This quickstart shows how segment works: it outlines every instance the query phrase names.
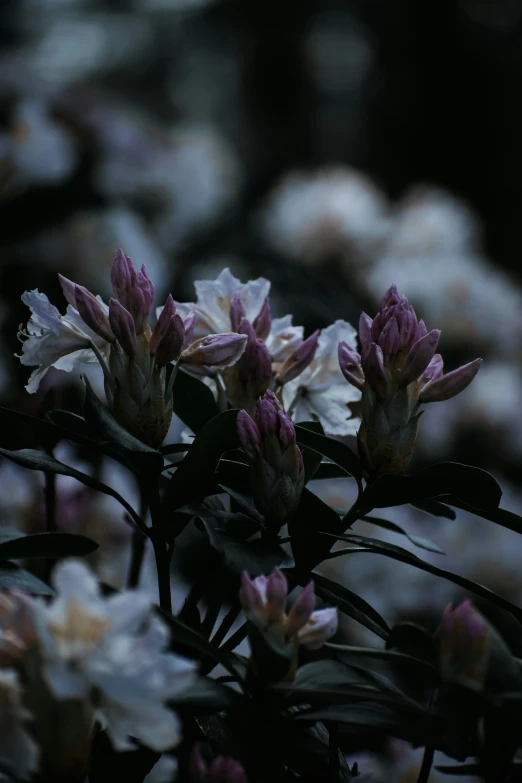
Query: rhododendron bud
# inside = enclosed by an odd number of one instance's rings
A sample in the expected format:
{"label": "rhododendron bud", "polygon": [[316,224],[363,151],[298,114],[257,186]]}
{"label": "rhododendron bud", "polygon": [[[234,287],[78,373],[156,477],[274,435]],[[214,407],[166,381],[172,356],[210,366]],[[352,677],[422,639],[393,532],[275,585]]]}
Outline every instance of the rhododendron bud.
{"label": "rhododendron bud", "polygon": [[246,315],[246,311],[243,302],[241,294],[237,291],[232,300],[230,311],[230,319],[233,332],[234,331],[239,331],[240,326],[241,322]]}
{"label": "rhododendron bud", "polygon": [[201,743],[195,743],[190,760],[190,771],[192,783],[247,783],[246,775],[241,764],[233,758],[221,756],[217,757],[209,764],[204,760],[201,750]]}
{"label": "rhododendron bud", "polygon": [[116,338],[111,329],[110,322],[100,303],[96,298],[85,289],[79,286],[75,286],[75,296],[76,306],[83,321],[97,334],[105,340],[109,342],[114,342]]}
{"label": "rhododendron bud", "polygon": [[481,362],[480,358],[446,375],[442,375],[442,357],[436,353],[441,331],[435,329],[428,333],[424,321],[418,320],[413,308],[405,297],[401,297],[393,284],[382,298],[379,311],[373,320],[364,312],[360,317],[359,332],[362,347],[361,356],[343,344],[339,344],[339,365],[344,376],[349,383],[362,391],[362,419],[357,438],[365,476],[370,480],[383,473],[402,473],[407,469],[416,442],[421,404],[450,398],[464,390],[475,377]]}
{"label": "rhododendron bud", "polygon": [[304,482],[304,470],[301,452],[296,443],[295,430],[293,424],[272,392],[268,392],[258,401],[251,424],[247,423],[248,412],[244,411],[238,414],[238,435],[250,463],[250,482],[256,506],[265,517],[267,525],[271,528],[277,530],[288,520],[298,506]]}
{"label": "rhododendron bud", "polygon": [[193,343],[185,350],[181,353],[181,361],[186,364],[191,365],[202,365],[220,368],[226,368],[235,364],[244,352],[247,342],[247,336],[235,333],[222,333],[224,334],[211,335],[201,338]]}
{"label": "rhododendron bud", "polygon": [[233,407],[243,407],[250,411],[260,396],[267,390],[272,377],[272,364],[270,354],[264,342],[257,337],[251,323],[244,317],[240,323],[238,330],[246,341],[245,350],[237,362],[223,373],[223,379],[226,389],[228,400]]}
{"label": "rhododendron bud", "polygon": [[153,306],[155,290],[153,284],[148,275],[146,267],[142,265],[141,270],[137,272],[131,259],[120,249],[116,254],[111,270],[111,279],[115,296],[120,303],[132,316],[134,320],[136,335],[141,334],[147,326],[149,317]]}
{"label": "rhododendron bud", "polygon": [[255,332],[258,338],[264,341],[267,339],[270,333],[272,324],[271,311],[269,297],[267,296],[264,301],[261,309],[252,323]]}
{"label": "rhododendron bud", "polygon": [[286,626],[287,633],[292,636],[299,632],[306,624],[311,617],[314,610],[316,601],[313,581],[311,581],[300,593],[293,605],[287,619]]}
{"label": "rhododendron bud", "polygon": [[137,343],[134,325],[134,320],[131,314],[115,299],[109,299],[109,319],[111,328],[118,342],[129,357],[136,353]]}
{"label": "rhododendron bud", "polygon": [[465,600],[456,609],[448,605],[444,610],[441,624],[436,634],[438,639],[441,670],[443,677],[447,680],[463,683],[473,688],[480,688],[484,684],[490,656],[491,644],[491,634],[489,624],[473,606],[470,600]]}
{"label": "rhododendron bud", "polygon": [[161,341],[169,331],[171,319],[176,313],[176,307],[172,295],[169,294],[164,307],[162,309],[150,339],[150,353],[155,354],[158,346]]}
{"label": "rhododendron bud", "polygon": [[313,612],[308,621],[298,632],[298,640],[300,644],[312,650],[320,649],[325,643],[334,636],[337,631],[338,623],[338,618],[337,609],[332,607]]}
{"label": "rhododendron bud", "polygon": [[276,376],[276,382],[282,385],[287,383],[298,377],[313,360],[317,349],[320,331],[316,330],[311,336],[301,343],[301,345],[287,358],[280,368]]}

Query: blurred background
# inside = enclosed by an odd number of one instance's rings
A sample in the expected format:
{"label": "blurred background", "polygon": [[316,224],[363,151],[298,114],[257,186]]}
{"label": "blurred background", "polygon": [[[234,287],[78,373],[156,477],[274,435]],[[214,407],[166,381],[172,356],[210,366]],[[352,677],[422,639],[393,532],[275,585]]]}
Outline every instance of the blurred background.
{"label": "blurred background", "polygon": [[[310,331],[341,317],[355,324],[362,308],[373,314],[385,289],[394,281],[431,328],[442,328],[441,348],[448,370],[479,355],[486,361],[469,390],[449,402],[429,406],[423,417],[416,466],[443,459],[469,462],[492,471],[506,489],[504,506],[522,514],[522,280],[518,253],[522,204],[522,5],[516,0],[394,0],[106,0],[2,0],[0,14],[0,403],[37,414],[50,405],[77,409],[81,398],[79,383],[66,374],[51,372],[37,396],[22,391],[29,373],[12,355],[18,351],[17,328],[29,316],[19,297],[26,288],[39,288],[64,307],[56,276],[58,271],[106,297],[110,265],[117,247],[148,267],[161,299],[171,290],[177,300],[193,300],[193,279],[215,277],[225,264],[244,280],[262,275],[272,280],[272,305],[276,316],[289,312]],[[518,536],[460,513],[458,522],[429,518],[412,509],[398,512],[411,531],[422,530],[453,554],[446,564],[518,601],[522,600],[521,548]],[[404,566],[369,556],[346,574],[389,620],[439,610],[455,591],[433,591],[434,579]],[[118,583],[116,562],[128,544],[118,513],[64,484],[63,525],[96,527],[106,546],[104,579]],[[0,477],[13,474],[0,498],[0,517],[26,527],[37,525],[41,491],[37,479],[2,464]],[[2,446],[31,446],[29,435],[2,419]],[[344,484],[323,482],[316,490],[338,507],[346,503]]]}

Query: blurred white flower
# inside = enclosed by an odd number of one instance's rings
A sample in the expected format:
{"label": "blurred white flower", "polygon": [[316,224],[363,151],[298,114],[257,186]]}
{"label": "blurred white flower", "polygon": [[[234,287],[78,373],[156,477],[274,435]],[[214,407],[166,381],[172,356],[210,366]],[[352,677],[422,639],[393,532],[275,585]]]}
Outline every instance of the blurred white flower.
{"label": "blurred white flower", "polygon": [[0,672],[0,762],[13,772],[19,780],[28,780],[37,769],[38,761],[38,749],[25,727],[30,715],[23,706],[22,699],[22,689],[16,672],[10,669],[2,668]]}
{"label": "blurred white flower", "polygon": [[[97,361],[95,354],[88,346],[93,342],[104,356],[107,352],[108,344],[85,324],[76,309],[68,305],[65,316],[62,316],[56,307],[50,303],[46,295],[35,290],[25,292],[22,296],[22,300],[31,310],[31,317],[25,329],[20,330],[19,337],[22,341],[21,363],[26,366],[36,366],[29,379],[26,389],[31,393],[36,392],[42,379],[51,367],[68,372],[83,363]],[[104,308],[108,312],[106,305],[99,299]]]}
{"label": "blurred white flower", "polygon": [[176,758],[163,754],[159,760],[158,760],[149,774],[144,779],[143,783],[170,783],[175,777],[178,767]]}
{"label": "blurred white flower", "polygon": [[287,410],[293,407],[293,420],[297,422],[315,420],[319,420],[328,435],[354,435],[357,431],[360,421],[352,416],[348,404],[358,401],[361,397],[360,391],[346,382],[339,368],[338,345],[341,341],[347,342],[352,348],[357,349],[357,331],[347,322],[339,320],[320,332],[317,351],[311,363],[299,377],[284,386],[283,391],[284,404]]}
{"label": "blurred white flower", "polygon": [[152,613],[150,600],[138,592],[129,591],[108,597],[102,597],[98,582],[83,563],[76,561],[63,561],[53,572],[57,596],[49,605],[33,600],[35,628],[38,636],[44,676],[51,691],[57,699],[91,700],[96,716],[107,731],[117,751],[134,749],[128,737],[134,737],[156,751],[166,750],[179,742],[179,722],[174,713],[165,707],[165,702],[190,685],[195,669],[192,662],[165,651],[169,640],[168,630],[164,623]]}
{"label": "blurred white flower", "polygon": [[386,235],[389,225],[388,206],[384,196],[368,178],[352,169],[340,166],[322,169],[312,173],[296,171],[286,174],[269,196],[260,218],[261,228],[267,242],[283,254],[303,262],[316,262],[336,253],[346,254],[357,253],[364,257],[379,244]]}

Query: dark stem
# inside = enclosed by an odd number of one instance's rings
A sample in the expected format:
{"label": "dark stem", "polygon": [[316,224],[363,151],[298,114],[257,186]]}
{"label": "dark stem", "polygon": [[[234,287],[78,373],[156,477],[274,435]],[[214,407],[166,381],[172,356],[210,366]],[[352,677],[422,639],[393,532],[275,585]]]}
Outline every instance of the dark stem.
{"label": "dark stem", "polygon": [[426,746],[424,753],[422,764],[417,781],[417,783],[428,783],[431,770],[434,758],[434,747],[430,746]]}
{"label": "dark stem", "polygon": [[[135,529],[133,533],[132,542],[132,548],[131,561],[128,575],[127,584],[127,588],[134,588],[138,586],[145,552],[146,542],[146,538],[143,532],[139,529]],[[146,497],[144,492],[140,490],[140,517],[144,525],[146,525],[146,519],[148,508]]]}
{"label": "dark stem", "polygon": [[172,610],[170,579],[170,557],[167,544],[167,538],[162,519],[160,496],[157,484],[147,492],[148,503],[151,519],[151,537],[156,561],[160,607],[171,614]]}
{"label": "dark stem", "polygon": [[338,783],[339,779],[339,761],[338,738],[338,725],[335,723],[328,723],[329,737],[329,783]]}
{"label": "dark stem", "polygon": [[209,602],[206,614],[202,624],[202,633],[209,639],[219,615],[229,583],[225,569],[221,565],[216,571],[216,581]]}
{"label": "dark stem", "polygon": [[44,496],[46,512],[46,528],[47,532],[56,532],[57,528],[56,519],[57,497],[56,492],[56,474],[47,472],[43,474],[45,475]]}
{"label": "dark stem", "polygon": [[224,618],[221,624],[212,638],[211,641],[214,645],[219,647],[230,630],[238,616],[241,608],[237,605],[233,605]]}

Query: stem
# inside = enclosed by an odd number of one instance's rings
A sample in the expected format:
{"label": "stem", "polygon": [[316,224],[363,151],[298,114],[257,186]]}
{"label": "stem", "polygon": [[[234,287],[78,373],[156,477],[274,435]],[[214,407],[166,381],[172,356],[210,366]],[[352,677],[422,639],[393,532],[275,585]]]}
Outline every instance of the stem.
{"label": "stem", "polygon": [[302,387],[299,387],[294,398],[293,399],[287,411],[287,415],[291,418],[291,417],[300,398],[303,394],[303,390]]}
{"label": "stem", "polygon": [[162,521],[161,506],[158,483],[151,489],[148,495],[148,501],[151,518],[151,537],[156,561],[160,607],[171,614],[172,608],[170,581],[170,558],[167,546],[167,542]]}
{"label": "stem", "polygon": [[335,723],[328,723],[329,737],[329,783],[338,783],[339,779],[339,761],[338,738],[338,725]]}
{"label": "stem", "polygon": [[217,569],[215,586],[210,598],[209,604],[207,610],[202,626],[202,633],[209,639],[219,615],[229,583],[224,568],[221,567]]}
{"label": "stem", "polygon": [[212,644],[219,647],[230,630],[238,616],[240,611],[239,605],[233,605],[224,618],[216,632],[211,639]]}
{"label": "stem", "polygon": [[[128,588],[134,588],[138,586],[145,552],[146,541],[147,539],[142,530],[136,528],[133,532],[131,561],[128,574],[127,585]],[[146,519],[148,508],[145,493],[140,489],[140,508],[139,512],[140,518],[144,526],[146,526]]]}
{"label": "stem", "polygon": [[115,382],[109,369],[101,353],[95,343],[91,339],[90,343],[90,347],[94,353],[103,371],[104,379],[112,393],[114,394],[115,390]]}
{"label": "stem", "polygon": [[178,359],[172,371],[166,388],[164,398],[166,406],[167,405],[173,392],[174,383],[178,373],[181,363],[181,359]]}
{"label": "stem", "polygon": [[228,406],[228,401],[226,389],[221,375],[218,371],[215,377],[215,380],[217,388],[217,401],[218,407],[220,412],[227,410]]}
{"label": "stem", "polygon": [[430,773],[434,758],[434,747],[430,746],[426,746],[424,753],[422,764],[417,781],[417,783],[428,783],[430,775]]}

